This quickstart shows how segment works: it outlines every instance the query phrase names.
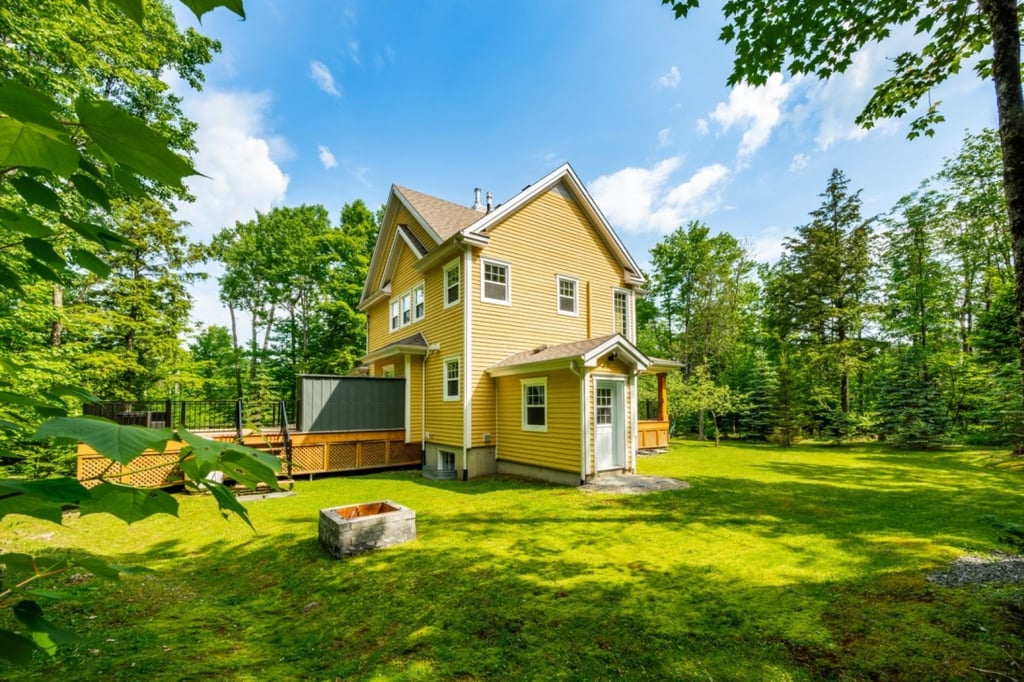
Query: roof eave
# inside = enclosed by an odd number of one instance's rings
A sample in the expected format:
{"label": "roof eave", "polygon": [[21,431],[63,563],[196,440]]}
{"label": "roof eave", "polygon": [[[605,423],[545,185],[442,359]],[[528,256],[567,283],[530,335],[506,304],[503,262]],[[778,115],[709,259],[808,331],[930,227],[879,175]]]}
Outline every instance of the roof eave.
{"label": "roof eave", "polygon": [[359,362],[364,363],[374,362],[381,359],[401,355],[412,355],[421,356],[426,355],[428,348],[418,345],[389,345],[372,352],[368,353],[359,359]]}

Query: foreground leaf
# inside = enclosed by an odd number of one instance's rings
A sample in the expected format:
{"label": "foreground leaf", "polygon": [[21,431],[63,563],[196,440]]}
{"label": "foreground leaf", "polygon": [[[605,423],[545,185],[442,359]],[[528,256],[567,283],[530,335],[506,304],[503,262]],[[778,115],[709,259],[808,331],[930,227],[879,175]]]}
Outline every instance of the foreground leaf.
{"label": "foreground leaf", "polygon": [[29,630],[32,641],[36,646],[52,656],[56,651],[58,644],[74,644],[83,641],[80,637],[69,631],[54,626],[45,620],[41,609],[36,602],[29,600],[23,600],[14,606],[13,611],[15,617],[25,625]]}
{"label": "foreground leaf", "polygon": [[154,450],[162,452],[171,434],[168,429],[152,429],[131,425],[120,425],[104,418],[87,416],[85,417],[68,417],[53,419],[43,423],[33,436],[34,440],[54,438],[83,442],[91,447],[98,453],[125,465],[129,463],[147,450]]}
{"label": "foreground leaf", "polygon": [[74,145],[65,137],[34,124],[21,122],[10,118],[0,118],[0,167],[21,167],[44,168],[63,176],[72,174],[78,165],[78,153]]}
{"label": "foreground leaf", "polygon": [[0,629],[0,657],[18,665],[27,665],[31,662],[33,653],[37,648],[33,641],[23,636],[4,629]]}
{"label": "foreground leaf", "polygon": [[233,491],[222,484],[213,482],[203,483],[212,495],[217,503],[223,517],[227,518],[229,513],[233,513],[239,516],[251,529],[256,530],[248,515],[248,511],[239,501]]}
{"label": "foreground leaf", "polygon": [[0,497],[6,493],[15,491],[22,494],[45,500],[62,504],[76,504],[90,495],[89,491],[76,479],[68,477],[34,480],[4,479],[0,480]]}
{"label": "foreground leaf", "polygon": [[174,516],[178,515],[178,502],[170,495],[160,489],[145,489],[108,482],[104,482],[90,490],[90,497],[81,504],[81,515],[108,513],[130,524],[156,514],[164,513]]}
{"label": "foreground leaf", "polygon": [[63,519],[63,510],[61,504],[26,495],[21,492],[0,492],[0,519],[11,514],[19,514],[51,522],[60,525]]}
{"label": "foreground leaf", "polygon": [[186,6],[194,13],[197,18],[201,20],[204,14],[218,7],[223,7],[233,12],[244,20],[245,14],[243,4],[243,0],[180,0]]}
{"label": "foreground leaf", "polygon": [[76,108],[82,128],[102,151],[117,162],[128,166],[147,177],[172,187],[182,188],[182,177],[197,174],[189,161],[171,151],[167,139],[149,127],[142,121],[128,112],[105,100],[98,100],[83,96],[76,101]]}
{"label": "foreground leaf", "polygon": [[110,564],[100,559],[93,557],[76,559],[74,563],[88,571],[97,577],[108,580],[118,580],[122,574],[138,574],[151,573],[152,571],[144,567],[128,566],[123,566],[114,564]]}

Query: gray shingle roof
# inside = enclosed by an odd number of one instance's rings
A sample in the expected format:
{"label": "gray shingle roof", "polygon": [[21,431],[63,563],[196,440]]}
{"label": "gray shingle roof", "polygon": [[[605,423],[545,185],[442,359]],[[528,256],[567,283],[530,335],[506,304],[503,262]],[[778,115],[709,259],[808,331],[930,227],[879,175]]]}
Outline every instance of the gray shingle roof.
{"label": "gray shingle roof", "polygon": [[543,346],[511,355],[492,365],[490,369],[495,369],[555,360],[579,357],[584,355],[612,338],[615,334],[553,346]]}
{"label": "gray shingle roof", "polygon": [[451,202],[400,186],[396,185],[394,187],[427,223],[429,228],[433,229],[443,242],[486,215],[472,208]]}

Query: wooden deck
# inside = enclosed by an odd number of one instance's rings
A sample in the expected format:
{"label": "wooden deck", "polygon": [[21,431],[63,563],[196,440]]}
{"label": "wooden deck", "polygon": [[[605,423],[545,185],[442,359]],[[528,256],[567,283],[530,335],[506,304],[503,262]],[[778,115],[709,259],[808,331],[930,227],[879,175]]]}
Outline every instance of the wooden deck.
{"label": "wooden deck", "polygon": [[667,448],[669,444],[669,421],[667,420],[638,420],[637,424],[638,448],[642,450],[663,448]]}
{"label": "wooden deck", "polygon": [[[405,443],[405,430],[382,430],[350,432],[301,432],[292,434],[292,476],[312,476],[316,474],[349,472],[371,469],[416,466],[421,462],[419,443]],[[163,453],[147,450],[124,470],[118,463],[100,455],[87,445],[79,443],[77,454],[77,477],[88,486],[97,483],[92,479],[101,474],[108,480],[139,486],[167,486],[181,484],[182,476],[176,465],[182,443],[171,442]],[[287,476],[287,463],[283,461],[284,455],[281,433],[263,433],[250,432],[244,436],[243,443],[248,446],[273,453],[282,459],[282,477]],[[236,439],[234,431],[217,431],[199,434],[218,441],[232,442]]]}

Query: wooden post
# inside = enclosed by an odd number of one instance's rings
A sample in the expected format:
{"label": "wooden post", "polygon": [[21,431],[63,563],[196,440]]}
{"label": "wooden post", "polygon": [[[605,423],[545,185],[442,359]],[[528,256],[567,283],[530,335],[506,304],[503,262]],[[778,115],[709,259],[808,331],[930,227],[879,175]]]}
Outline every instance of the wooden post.
{"label": "wooden post", "polygon": [[667,404],[667,388],[666,373],[657,373],[658,407],[657,419],[660,421],[668,421]]}

